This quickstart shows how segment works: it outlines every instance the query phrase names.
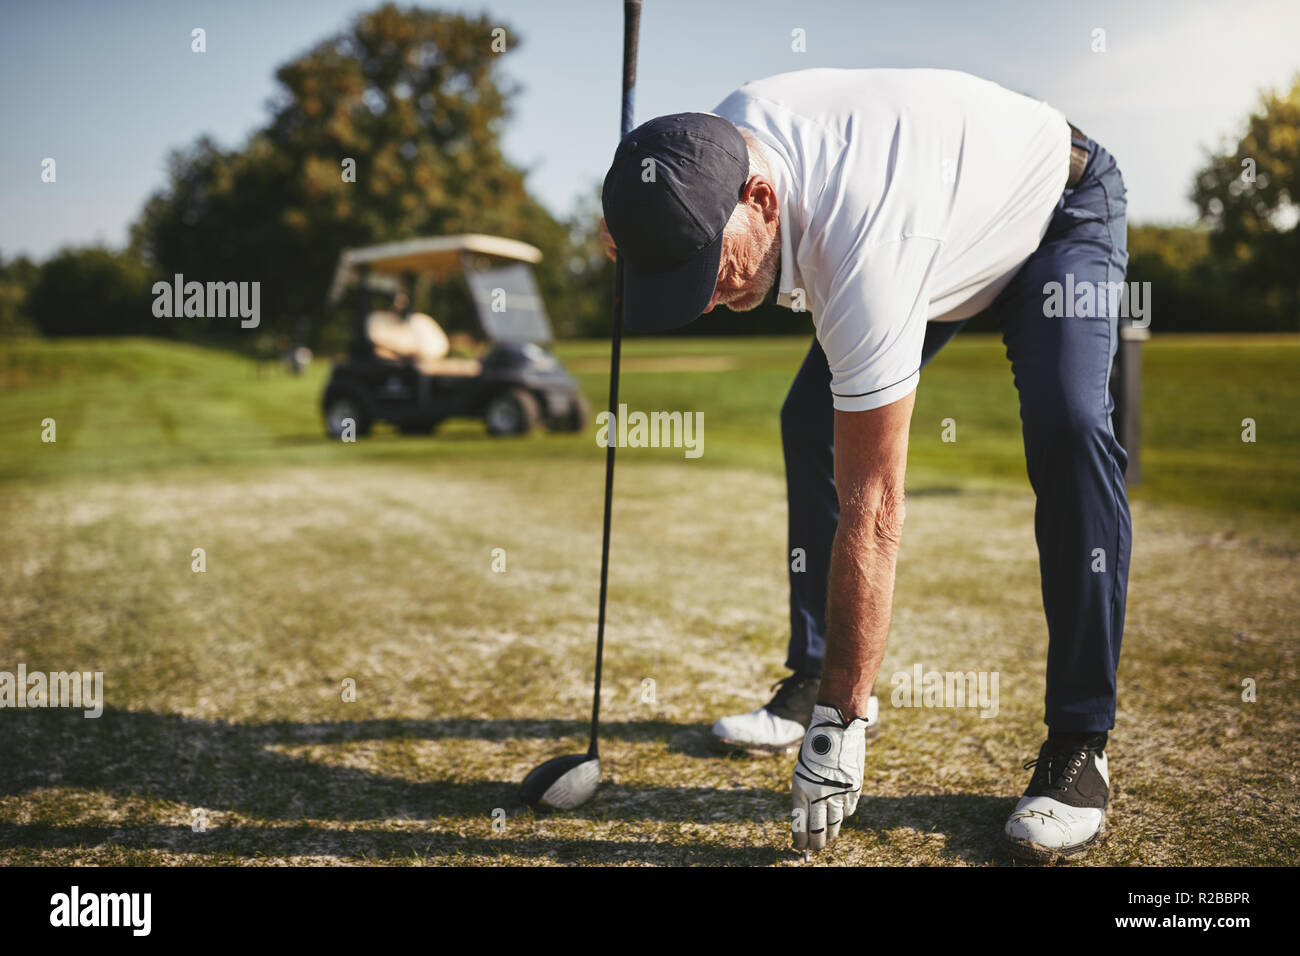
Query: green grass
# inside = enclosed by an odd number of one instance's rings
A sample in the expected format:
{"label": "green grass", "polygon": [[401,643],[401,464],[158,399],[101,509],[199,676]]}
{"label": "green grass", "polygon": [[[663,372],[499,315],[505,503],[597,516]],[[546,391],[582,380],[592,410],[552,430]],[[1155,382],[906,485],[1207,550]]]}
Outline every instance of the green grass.
{"label": "green grass", "polygon": [[[620,452],[606,670],[604,776],[597,798],[574,814],[537,818],[517,804],[517,780],[542,758],[581,748],[590,691],[604,455],[588,435],[489,440],[476,423],[454,423],[432,438],[400,437],[386,429],[352,446],[323,440],[317,407],[325,364],[296,379],[221,352],[144,340],[5,343],[0,349],[0,670],[103,670],[107,707],[99,721],[60,710],[0,710],[0,863],[211,864],[792,863],[786,844],[789,760],[744,760],[712,749],[707,727],[717,715],[756,707],[783,660],[785,511],[777,412],[807,341],[629,340],[621,398],[633,408],[704,411],[705,457],[687,461],[679,448]],[[1117,786],[1109,837],[1088,863],[1292,863],[1300,860],[1296,693],[1300,467],[1298,338],[1157,338],[1146,348],[1145,483],[1134,491],[1135,545],[1119,715],[1111,752]],[[996,338],[956,338],[924,373],[913,426],[908,514],[891,641],[879,683],[885,728],[870,749],[864,802],[828,863],[1003,864],[997,835],[1039,741],[1045,641],[1015,393]],[[933,668],[1000,672],[1000,714],[889,708],[889,675],[919,662]],[[580,341],[560,349],[597,407],[604,401],[606,344]],[[1241,418],[1256,418],[1259,441],[1241,443]],[[940,421],[957,419],[958,442],[940,442]],[[57,443],[39,441],[43,418],[57,420]],[[1258,682],[1258,702],[1241,702],[1242,679]],[[207,572],[190,570],[195,547],[206,549]],[[493,549],[506,549],[507,572],[492,572]],[[350,677],[358,699],[343,702],[339,687]]]}
{"label": "green grass", "polygon": [[[361,459],[411,462],[498,459],[502,447],[473,422],[445,425],[437,442],[412,442],[381,427],[376,439],[344,448],[319,441],[318,397],[329,367],[321,361],[297,379],[227,353],[148,340],[43,342],[17,341],[0,348],[0,439],[8,452],[0,462],[0,481],[133,473],[197,465],[324,466]],[[1145,481],[1131,491],[1134,499],[1193,505],[1227,514],[1252,514],[1295,526],[1300,512],[1300,455],[1300,337],[1190,336],[1157,338],[1146,347],[1142,428]],[[633,340],[627,344],[621,400],[633,409],[680,409],[704,412],[706,452],[699,465],[750,468],[781,475],[778,412],[808,343],[797,338]],[[950,342],[924,373],[913,422],[909,468],[913,487],[1025,480],[1017,398],[998,338],[966,334]],[[606,402],[607,343],[575,342],[559,348],[598,409]],[[587,436],[549,436],[509,443],[509,457],[522,462],[543,459],[587,460],[600,455]],[[34,441],[46,416],[58,422],[57,446]],[[957,421],[957,443],[941,442],[941,422],[948,417]],[[643,458],[676,461],[680,450],[646,449]],[[1257,442],[1242,442],[1242,419],[1256,420]]]}

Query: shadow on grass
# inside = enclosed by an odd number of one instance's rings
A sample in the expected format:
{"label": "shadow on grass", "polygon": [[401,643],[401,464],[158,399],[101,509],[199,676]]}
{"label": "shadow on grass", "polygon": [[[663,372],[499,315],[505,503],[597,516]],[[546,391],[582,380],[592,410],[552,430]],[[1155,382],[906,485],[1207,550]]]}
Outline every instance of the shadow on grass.
{"label": "shadow on grass", "polygon": [[484,864],[494,858],[522,857],[561,863],[626,863],[653,857],[670,865],[743,866],[768,865],[795,858],[792,850],[775,846],[730,847],[640,841],[561,838],[511,838],[507,833],[493,837],[479,837],[432,831],[326,830],[310,827],[223,826],[196,833],[188,827],[156,824],[118,828],[99,826],[57,827],[0,823],[0,847],[32,847],[62,849],[164,850],[168,852],[211,856],[234,855],[251,859],[291,856],[329,856],[357,862],[395,863],[447,858],[447,862]]}
{"label": "shadow on grass", "polygon": [[1013,861],[1001,838],[1004,825],[1017,799],[979,794],[934,794],[899,797],[874,797],[866,794],[860,799],[856,812],[846,825],[849,830],[884,832],[895,828],[904,828],[923,833],[940,834],[943,838],[942,848],[935,851],[934,855],[945,860],[958,860],[971,865],[1010,865]]}
{"label": "shadow on grass", "polygon": [[[518,796],[518,781],[413,780],[281,753],[275,747],[371,740],[466,740],[553,739],[562,753],[562,737],[583,738],[587,724],[576,721],[447,720],[236,724],[148,712],[107,709],[97,721],[63,710],[8,711],[0,741],[0,795],[17,795],[58,785],[276,821],[425,821],[436,818],[482,819],[486,828],[496,807],[528,818]],[[335,831],[318,825],[217,827],[205,833],[156,823],[120,828],[53,824],[0,824],[0,847],[94,847],[110,839],[115,847],[156,847],[178,852],[399,858],[404,857],[508,854],[595,862],[671,854],[671,862],[719,865],[771,863],[784,858],[785,850],[619,841],[494,837],[474,838],[425,829]],[[788,794],[764,788],[628,786],[605,782],[594,801],[569,816],[601,822],[755,823],[783,827],[788,817]],[[996,839],[1010,802],[1005,798],[959,794],[887,798],[864,796],[851,826],[878,832],[897,827],[946,834],[941,855],[977,864],[1003,860]],[[662,721],[612,723],[601,728],[610,740],[667,740],[678,752],[702,752],[708,745],[708,731]]]}
{"label": "shadow on grass", "polygon": [[[582,748],[570,739],[584,736],[587,725],[574,721],[384,721],[239,724],[108,708],[98,720],[88,720],[65,710],[7,711],[0,746],[0,795],[18,794],[51,786],[72,786],[124,796],[135,796],[271,819],[322,819],[344,821],[397,818],[418,820],[441,816],[481,816],[487,820],[496,806],[524,811],[517,795],[518,781],[478,781],[422,780],[391,776],[279,752],[277,748],[370,741],[555,739],[557,752]],[[600,819],[704,819],[757,820],[773,818],[774,812],[755,803],[772,801],[769,791],[622,787],[606,783],[596,813]],[[682,730],[680,724],[609,724],[607,738],[657,739]]]}

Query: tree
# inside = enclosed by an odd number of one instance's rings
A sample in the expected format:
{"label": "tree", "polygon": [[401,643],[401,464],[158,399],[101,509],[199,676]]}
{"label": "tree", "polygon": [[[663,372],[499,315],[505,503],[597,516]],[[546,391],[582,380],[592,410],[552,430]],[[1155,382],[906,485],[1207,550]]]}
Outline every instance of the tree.
{"label": "tree", "polygon": [[1242,310],[1242,303],[1234,292],[1232,275],[1220,259],[1211,254],[1209,230],[1205,227],[1134,225],[1128,228],[1128,282],[1149,282],[1156,295],[1152,317],[1153,328],[1161,333],[1268,327],[1259,310]]}
{"label": "tree", "polygon": [[[136,245],[164,276],[183,271],[187,278],[260,281],[264,327],[287,331],[300,316],[319,317],[340,251],[345,247],[424,235],[486,231],[532,242],[544,251],[538,282],[546,299],[564,302],[567,229],[526,193],[523,172],[505,161],[498,139],[511,92],[497,80],[500,53],[493,49],[496,21],[387,5],[357,18],[349,29],[329,38],[276,72],[279,88],[268,125],[239,150],[226,153],[206,139],[172,156],[169,186],[149,201],[134,233]],[[470,299],[462,291],[439,299],[441,310],[467,311]],[[513,30],[503,27],[507,51],[520,43]],[[463,316],[439,314],[454,327]]]}
{"label": "tree", "polygon": [[565,265],[565,293],[557,298],[567,306],[563,312],[552,308],[552,318],[558,334],[596,338],[609,338],[611,331],[615,266],[606,256],[599,239],[599,226],[602,214],[599,184],[587,196],[580,197],[567,221],[568,235],[568,259]]}
{"label": "tree", "polygon": [[1287,92],[1262,94],[1258,110],[1249,116],[1244,133],[1235,145],[1210,156],[1207,165],[1198,173],[1192,194],[1204,221],[1211,227],[1211,251],[1224,259],[1242,293],[1255,299],[1259,307],[1275,312],[1282,327],[1300,331],[1300,178],[1300,74]]}
{"label": "tree", "polygon": [[0,337],[27,335],[35,331],[26,310],[26,302],[29,290],[36,280],[39,273],[39,267],[24,255],[5,263],[0,258]]}
{"label": "tree", "polygon": [[127,334],[153,331],[149,277],[145,266],[130,255],[98,246],[79,249],[64,249],[42,264],[27,294],[25,311],[37,329],[46,336]]}

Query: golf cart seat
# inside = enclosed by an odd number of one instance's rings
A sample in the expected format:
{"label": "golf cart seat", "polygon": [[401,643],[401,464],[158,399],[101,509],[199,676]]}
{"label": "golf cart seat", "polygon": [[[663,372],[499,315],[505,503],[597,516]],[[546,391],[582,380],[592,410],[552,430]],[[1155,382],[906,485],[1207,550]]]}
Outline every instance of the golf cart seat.
{"label": "golf cart seat", "polygon": [[473,377],[479,375],[482,371],[482,366],[480,360],[469,358],[446,357],[441,359],[419,359],[416,363],[417,367],[423,374],[433,376],[458,376]]}
{"label": "golf cart seat", "polygon": [[475,376],[481,373],[481,363],[475,359],[448,357],[449,338],[432,317],[422,313],[409,313],[405,319],[395,313],[387,311],[371,312],[366,321],[366,331],[376,357],[392,361],[410,360],[423,374],[443,376]]}

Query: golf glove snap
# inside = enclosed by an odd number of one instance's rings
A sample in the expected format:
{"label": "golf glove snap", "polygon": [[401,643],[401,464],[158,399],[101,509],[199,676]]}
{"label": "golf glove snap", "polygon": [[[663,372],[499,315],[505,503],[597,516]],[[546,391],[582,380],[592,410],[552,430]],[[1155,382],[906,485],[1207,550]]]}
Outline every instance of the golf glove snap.
{"label": "golf glove snap", "polygon": [[856,718],[846,721],[837,708],[817,704],[801,747],[792,780],[792,834],[795,850],[820,850],[836,838],[842,821],[855,811],[862,786],[864,769],[866,718]]}

